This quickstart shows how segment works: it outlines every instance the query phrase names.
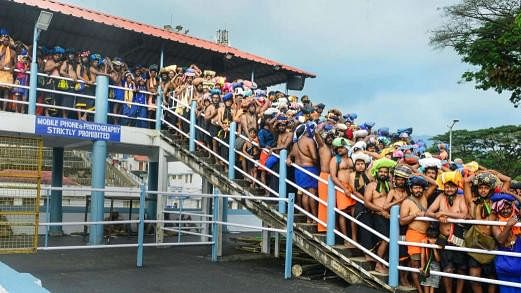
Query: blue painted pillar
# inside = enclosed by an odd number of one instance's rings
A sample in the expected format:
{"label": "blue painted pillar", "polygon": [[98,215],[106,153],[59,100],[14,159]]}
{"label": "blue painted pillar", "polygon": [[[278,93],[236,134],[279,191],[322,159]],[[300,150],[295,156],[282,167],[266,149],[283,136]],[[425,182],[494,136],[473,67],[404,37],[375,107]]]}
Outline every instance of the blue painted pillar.
{"label": "blue painted pillar", "polygon": [[[148,191],[158,191],[158,173],[159,163],[150,161],[148,164]],[[155,220],[157,211],[157,194],[149,194],[148,196],[149,200],[147,201],[146,212],[146,218],[150,220]]]}
{"label": "blue painted pillar", "polygon": [[[62,147],[53,147],[52,174],[52,187],[62,188],[63,184],[63,172],[64,150]],[[62,204],[62,190],[51,190],[50,222],[62,222],[63,217]],[[54,236],[58,236],[63,235],[62,226],[50,226],[49,231],[50,235]]]}
{"label": "blue painted pillar", "polygon": [[36,111],[37,89],[37,76],[38,72],[37,59],[37,53],[38,41],[40,30],[34,25],[33,39],[32,56],[32,60],[30,68],[30,80],[29,97],[28,114],[35,115]]}
{"label": "blue painted pillar", "polygon": [[[162,108],[163,94],[161,86],[158,86],[158,89],[156,99],[156,107],[157,105],[156,114],[156,121],[155,128],[158,132],[159,131],[161,130],[162,118]],[[162,69],[164,65],[164,45],[162,45],[161,48],[160,61],[159,68]]]}
{"label": "blue painted pillar", "polygon": [[228,163],[229,161],[228,170],[228,177],[231,181],[235,179],[235,158],[236,136],[237,126],[236,122],[232,122],[230,125],[229,136],[229,146]]}
{"label": "blue painted pillar", "polygon": [[212,201],[213,205],[212,220],[213,218],[212,229],[212,237],[211,256],[211,260],[215,263],[218,259],[218,252],[220,243],[218,227],[217,221],[219,220],[219,198],[216,190],[214,186],[213,195],[213,199]]}
{"label": "blue painted pillar", "polygon": [[335,185],[332,179],[331,174],[328,178],[328,186],[327,209],[327,221],[326,244],[330,246],[335,245],[335,236],[334,232],[335,228],[335,211],[334,209],[336,205],[336,194]]}
{"label": "blue painted pillar", "polygon": [[[286,184],[287,172],[287,167],[286,163],[287,155],[287,149],[286,151],[285,149],[280,151],[279,168],[279,189],[278,191],[280,200],[281,199],[285,199],[287,196]],[[283,214],[286,213],[286,204],[283,200],[279,201],[279,212]]]}
{"label": "blue painted pillar", "polygon": [[[107,150],[107,143],[103,140],[97,140],[93,142],[92,153],[92,165],[91,169],[92,177],[92,188],[102,189],[105,188],[105,166]],[[108,97],[108,89],[109,81],[107,76],[97,76],[96,81],[96,93],[94,122],[105,124],[107,123]],[[104,191],[91,191],[91,221],[104,221]],[[93,245],[102,244],[103,240],[103,225],[98,224],[96,225],[91,225],[91,228],[89,236],[89,244]]]}
{"label": "blue painted pillar", "polygon": [[197,104],[195,100],[192,100],[190,110],[190,116],[189,137],[189,151],[194,154],[196,147],[196,142],[195,144],[196,136],[196,126],[195,128],[196,122],[196,110]]}
{"label": "blue painted pillar", "polygon": [[399,226],[399,214],[400,209],[399,205],[395,205],[391,207],[390,220],[389,248],[389,274],[388,285],[394,288],[398,288],[399,274],[398,270],[399,260],[399,245],[398,243],[400,231]]}
{"label": "blue painted pillar", "polygon": [[291,270],[292,264],[292,248],[293,234],[294,212],[294,198],[295,196],[293,192],[288,195],[288,208],[287,217],[286,234],[285,265],[285,274],[284,272],[285,279],[290,279],[292,276]]}

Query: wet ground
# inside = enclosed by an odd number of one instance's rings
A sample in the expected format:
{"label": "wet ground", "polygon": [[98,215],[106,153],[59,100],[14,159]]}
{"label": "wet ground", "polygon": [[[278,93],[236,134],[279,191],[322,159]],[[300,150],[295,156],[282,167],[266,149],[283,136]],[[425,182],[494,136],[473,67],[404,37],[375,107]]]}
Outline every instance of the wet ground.
{"label": "wet ground", "polygon": [[[378,291],[360,286],[351,286],[339,279],[306,281],[297,279],[287,280],[283,279],[284,259],[279,258],[245,255],[245,252],[236,250],[230,241],[226,241],[222,261],[215,263],[210,261],[210,246],[172,247],[166,248],[144,247],[144,267],[136,268],[136,248],[116,248],[56,251],[40,251],[36,254],[26,255],[1,255],[0,260],[20,272],[27,272],[42,280],[43,286],[53,292],[202,292],[206,293],[235,292],[247,293],[266,292],[308,292],[312,293],[329,292],[347,292],[366,293]],[[67,236],[53,239],[49,245],[84,245],[83,238],[79,236]],[[132,242],[136,240],[125,236],[114,240],[113,243]]]}

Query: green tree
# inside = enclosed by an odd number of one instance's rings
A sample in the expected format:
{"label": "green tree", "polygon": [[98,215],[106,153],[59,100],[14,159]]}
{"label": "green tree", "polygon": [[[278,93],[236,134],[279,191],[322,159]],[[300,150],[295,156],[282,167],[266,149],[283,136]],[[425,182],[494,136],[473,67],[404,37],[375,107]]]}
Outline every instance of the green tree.
{"label": "green tree", "polygon": [[[494,169],[514,178],[521,175],[521,126],[509,125],[494,128],[482,129],[472,131],[464,130],[459,130],[453,131],[453,135],[452,158],[461,158],[465,162],[476,161],[484,167]],[[441,142],[449,142],[449,132],[433,137],[432,140],[436,145]]]}
{"label": "green tree", "polygon": [[475,82],[476,88],[485,90],[493,89],[499,93],[506,91],[511,92],[510,100],[516,108],[521,103],[521,0],[462,0],[461,3],[450,6],[444,8],[445,16],[447,20],[445,24],[435,30],[431,38],[431,44],[437,47],[452,47],[461,57],[463,62],[473,65],[472,69],[462,74],[462,80],[469,82]]}

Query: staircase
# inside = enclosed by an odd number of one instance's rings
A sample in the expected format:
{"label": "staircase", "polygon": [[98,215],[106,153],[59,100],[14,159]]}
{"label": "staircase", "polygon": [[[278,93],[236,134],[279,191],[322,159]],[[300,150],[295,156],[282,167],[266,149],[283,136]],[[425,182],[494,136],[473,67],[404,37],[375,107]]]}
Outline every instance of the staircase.
{"label": "staircase", "polygon": [[[83,151],[65,150],[64,153],[64,176],[72,179],[80,185],[85,186],[91,186],[91,161],[87,152]],[[117,187],[136,187],[141,183],[135,178],[136,176],[112,164],[111,162],[107,161],[106,164],[106,186]],[[52,148],[43,148],[43,164],[42,169],[48,171],[52,170]]]}
{"label": "staircase", "polygon": [[[361,251],[353,247],[347,247],[343,245],[327,246],[325,234],[317,233],[316,224],[306,224],[306,215],[295,213],[294,244],[302,250],[350,284],[359,284],[363,283],[374,288],[380,288],[392,292],[416,292],[415,288],[400,287],[396,290],[387,285],[387,275],[374,271],[374,262],[368,262]],[[249,182],[245,180],[229,180],[226,176],[223,167],[215,164],[215,158],[206,156],[205,152],[197,151],[193,153],[188,152],[188,141],[176,138],[165,132],[160,146],[175,159],[180,161],[208,180],[208,182],[217,187],[222,192],[227,194],[256,195],[264,195],[255,190],[249,188]],[[240,201],[244,206],[269,226],[281,229],[285,228],[287,216],[278,212],[278,202],[268,203],[245,199]]]}

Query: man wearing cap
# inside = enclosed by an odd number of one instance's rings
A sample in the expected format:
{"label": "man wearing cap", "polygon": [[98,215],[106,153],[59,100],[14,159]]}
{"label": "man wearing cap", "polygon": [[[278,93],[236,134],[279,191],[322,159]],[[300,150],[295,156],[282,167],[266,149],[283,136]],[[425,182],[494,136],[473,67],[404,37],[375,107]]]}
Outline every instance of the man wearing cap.
{"label": "man wearing cap", "polygon": [[[365,207],[373,213],[371,213],[361,221],[382,234],[387,237],[389,236],[389,207],[386,201],[391,188],[390,185],[390,168],[393,168],[397,164],[394,161],[384,158],[374,161],[371,170],[371,174],[377,180],[368,184],[365,189],[364,200]],[[376,253],[379,257],[384,258],[387,248],[387,242],[379,238],[375,240],[372,233],[368,231],[364,231],[360,235],[360,244],[368,249],[372,249],[375,243],[379,242]],[[379,262],[376,262],[375,270],[382,273],[386,273],[388,271],[386,267]]]}
{"label": "man wearing cap", "polygon": [[[436,181],[426,176],[418,174],[415,175],[408,178],[407,185],[407,198],[401,203],[400,212],[400,225],[406,225],[407,229],[405,236],[405,240],[408,242],[416,242],[420,243],[426,239],[426,234],[430,222],[415,220],[416,217],[423,217],[428,207],[428,198],[433,194],[437,187]],[[409,265],[414,268],[419,268],[421,260],[421,247],[417,246],[407,246],[407,252],[409,256]],[[419,292],[422,292],[422,288],[420,284],[419,275],[413,272],[412,276],[414,285]],[[404,286],[407,280],[401,280]]]}
{"label": "man wearing cap", "polygon": [[[343,191],[336,191],[336,207],[346,213],[353,214],[353,210],[352,207],[356,204],[356,200],[351,197],[354,195],[361,199],[363,197],[359,193],[355,193],[353,188],[349,183],[349,179],[351,171],[353,168],[352,160],[348,156],[350,144],[348,140],[344,138],[335,138],[332,143],[335,154],[335,156],[331,159],[329,168],[332,179],[336,186],[340,188]],[[345,235],[348,235],[347,220],[345,217],[341,216],[338,220],[341,232]],[[349,244],[346,240],[344,244]]]}
{"label": "man wearing cap", "polygon": [[[440,233],[438,243],[443,246],[448,245],[464,246],[463,235],[463,228],[460,224],[448,223],[448,218],[461,219],[465,219],[468,214],[468,208],[464,197],[457,194],[462,177],[460,172],[453,171],[444,173],[439,176],[439,187],[443,189],[443,193],[439,195],[430,207],[425,214],[429,217],[436,218],[440,221],[439,229]],[[441,260],[440,264],[443,271],[449,273],[465,274],[467,270],[467,262],[466,253],[445,249],[440,252]],[[452,292],[452,286],[453,282],[452,278],[443,277],[442,281],[446,292]],[[456,284],[456,292],[462,293],[464,284],[464,280],[457,279]]]}
{"label": "man wearing cap", "polygon": [[[494,193],[498,183],[499,178],[502,182],[502,192],[508,192],[510,187],[510,178],[494,170],[488,170],[484,172],[470,176],[465,171],[464,184],[464,193],[466,202],[469,209],[469,214],[471,218],[476,220],[495,221],[496,217],[492,210],[492,202],[490,197]],[[488,249],[493,250],[497,247],[494,240],[491,226],[483,225],[474,225],[465,233],[466,246],[472,248]],[[469,253],[468,263],[469,271],[469,275],[477,277],[495,278],[494,264],[493,262],[495,256],[491,255],[477,254]],[[479,282],[470,282],[474,292],[481,292],[484,290]],[[478,242],[472,240],[474,239],[478,240]]]}
{"label": "man wearing cap", "polygon": [[[16,58],[16,51],[11,48],[11,41],[7,30],[3,28],[0,28],[0,83],[13,84],[13,71],[15,66]],[[9,99],[9,92],[11,87],[7,85],[0,85],[0,98]],[[3,102],[2,110],[5,111],[7,107],[8,102]]]}

